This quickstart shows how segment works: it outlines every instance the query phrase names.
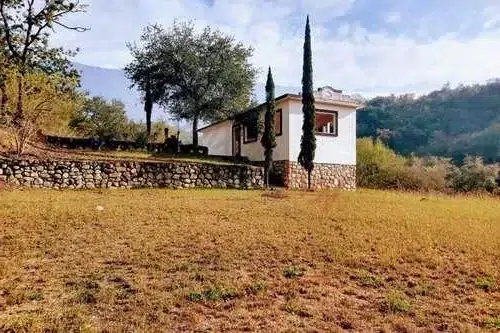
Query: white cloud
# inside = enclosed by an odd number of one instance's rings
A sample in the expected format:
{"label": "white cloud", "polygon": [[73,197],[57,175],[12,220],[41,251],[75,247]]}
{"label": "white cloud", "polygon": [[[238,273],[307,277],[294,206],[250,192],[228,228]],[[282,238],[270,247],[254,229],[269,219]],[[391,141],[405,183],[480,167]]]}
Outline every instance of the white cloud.
{"label": "white cloud", "polygon": [[398,12],[390,12],[386,14],[385,18],[385,22],[390,24],[399,23],[401,20],[401,14]]}
{"label": "white cloud", "polygon": [[499,3],[495,3],[488,6],[483,10],[483,14],[485,19],[483,25],[484,28],[487,29],[498,28],[500,24],[500,5]]}
{"label": "white cloud", "polygon": [[[303,27],[306,13],[310,13],[313,33],[313,55],[316,85],[330,85],[350,91],[358,91],[370,95],[376,92],[423,92],[440,87],[444,82],[457,83],[481,82],[500,75],[500,30],[486,20],[495,18],[493,9],[485,10],[484,22],[488,30],[467,39],[455,39],[452,34],[428,41],[418,40],[405,35],[390,35],[377,31],[369,31],[356,21],[351,22],[345,21],[334,30],[324,22],[347,14],[355,0],[296,0],[295,5],[285,0],[256,0],[251,2],[243,0],[216,0],[212,7],[197,1],[167,0],[128,0],[125,6],[123,0],[94,0],[87,14],[72,18],[72,22],[92,26],[92,31],[82,34],[65,31],[57,35],[59,43],[69,47],[81,46],[82,51],[76,60],[85,64],[110,67],[121,67],[131,60],[124,43],[139,39],[142,28],[148,23],[157,22],[167,26],[176,18],[195,19],[198,26],[210,24],[230,33],[255,49],[254,63],[263,70],[259,81],[264,81],[265,68],[271,64],[277,85],[300,86],[302,63]],[[385,18],[394,23],[401,18],[394,11]]]}

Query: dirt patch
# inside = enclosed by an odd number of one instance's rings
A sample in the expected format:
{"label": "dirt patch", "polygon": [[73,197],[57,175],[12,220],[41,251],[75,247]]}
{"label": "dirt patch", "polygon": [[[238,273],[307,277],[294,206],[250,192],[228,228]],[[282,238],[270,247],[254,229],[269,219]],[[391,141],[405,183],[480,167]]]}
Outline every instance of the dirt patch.
{"label": "dirt patch", "polygon": [[284,190],[273,190],[269,191],[263,192],[261,196],[265,198],[276,199],[286,199],[289,197],[286,191]]}

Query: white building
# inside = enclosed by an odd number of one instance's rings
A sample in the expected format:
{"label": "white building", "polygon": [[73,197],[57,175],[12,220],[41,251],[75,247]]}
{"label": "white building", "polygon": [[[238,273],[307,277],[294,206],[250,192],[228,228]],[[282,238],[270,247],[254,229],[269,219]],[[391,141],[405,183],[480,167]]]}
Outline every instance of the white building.
{"label": "white building", "polygon": [[[317,188],[331,188],[335,187],[350,188],[355,188],[356,178],[356,110],[362,106],[359,102],[337,90],[330,87],[324,87],[315,92],[316,104],[316,134],[317,146],[315,156],[315,168],[312,175],[313,184]],[[276,114],[275,125],[277,146],[273,152],[274,167],[272,181],[276,184],[291,188],[301,188],[307,186],[307,172],[301,168],[297,161],[300,150],[300,144],[303,120],[301,95],[286,94],[276,98]],[[245,157],[254,162],[258,163],[264,161],[264,150],[261,144],[258,127],[257,114],[263,122],[266,107],[265,103],[229,119],[212,124],[199,130],[201,144],[208,147],[210,155]]]}

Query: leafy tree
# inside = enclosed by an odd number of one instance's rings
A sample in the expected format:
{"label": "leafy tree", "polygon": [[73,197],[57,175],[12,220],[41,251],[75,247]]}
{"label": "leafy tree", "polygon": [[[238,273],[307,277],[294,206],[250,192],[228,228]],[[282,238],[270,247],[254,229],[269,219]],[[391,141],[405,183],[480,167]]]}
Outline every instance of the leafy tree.
{"label": "leafy tree", "polygon": [[[17,82],[16,109],[14,124],[20,124],[24,116],[25,82],[26,76],[30,70],[36,69],[49,74],[56,74],[73,77],[77,75],[76,71],[72,70],[71,65],[67,58],[72,52],[66,51],[61,48],[52,48],[48,46],[50,33],[57,26],[72,30],[81,31],[87,30],[82,27],[71,27],[61,21],[67,14],[83,12],[85,8],[78,0],[43,0],[39,1],[33,0],[0,0],[0,52],[4,59],[4,68],[16,67],[18,71]],[[5,101],[13,98],[6,95],[5,80],[0,77],[0,90],[3,107],[5,107]]]}
{"label": "leafy tree", "polygon": [[152,115],[153,105],[159,102],[163,92],[163,88],[159,83],[157,76],[158,72],[158,60],[154,53],[151,37],[153,36],[156,30],[155,26],[147,26],[141,38],[141,46],[134,43],[128,43],[127,45],[132,54],[134,60],[124,68],[127,76],[132,82],[132,87],[137,87],[141,91],[144,104],[144,109],[146,116],[146,124],[148,137],[151,136],[152,124]]}
{"label": "leafy tree", "polygon": [[303,118],[301,145],[301,149],[298,160],[301,165],[308,173],[308,188],[311,189],[311,174],[314,168],[314,161],[316,145],[315,130],[315,101],[313,89],[313,74],[312,59],[311,42],[309,16],[307,18],[305,31],[304,54],[303,67],[302,90]]}
{"label": "leafy tree", "polygon": [[[23,119],[16,119],[16,111],[15,106],[17,101],[13,99],[5,101],[6,105],[5,112],[0,115],[0,122],[8,128],[15,144],[15,150],[18,155],[24,154],[23,153],[29,141],[42,129],[48,132],[59,133],[67,127],[68,122],[71,117],[81,105],[81,100],[80,96],[76,91],[78,82],[75,78],[71,78],[58,74],[53,74],[49,75],[39,70],[32,70],[24,76],[23,94],[24,98],[23,113]],[[17,83],[17,79],[20,74],[16,68],[10,68],[4,72],[5,74],[4,88],[7,95],[17,95],[19,87]]]}
{"label": "leafy tree", "polygon": [[175,23],[168,30],[158,25],[147,27],[141,38],[142,47],[132,46],[131,49],[135,59],[128,67],[128,72],[132,80],[141,87],[149,83],[152,90],[153,101],[158,100],[160,105],[166,108],[175,119],[184,119],[192,121],[193,145],[198,146],[198,138],[197,129],[200,121],[216,121],[234,114],[247,107],[250,101],[255,78],[257,72],[249,62],[253,50],[246,47],[241,43],[235,41],[233,37],[224,35],[219,31],[207,27],[200,33],[196,32],[192,23]]}
{"label": "leafy tree", "polygon": [[74,129],[81,135],[107,140],[114,140],[123,139],[128,125],[128,120],[125,111],[125,107],[123,103],[117,100],[107,101],[101,97],[94,97],[87,100],[84,106],[78,114],[71,121],[70,126]]}
{"label": "leafy tree", "polygon": [[265,184],[269,187],[269,174],[272,168],[273,156],[273,150],[276,146],[275,131],[275,87],[272,75],[271,69],[269,66],[267,81],[265,89],[266,89],[266,109],[264,125],[264,130],[263,135],[261,139],[261,143],[265,150],[264,154],[265,156],[265,163],[264,167],[265,171]]}

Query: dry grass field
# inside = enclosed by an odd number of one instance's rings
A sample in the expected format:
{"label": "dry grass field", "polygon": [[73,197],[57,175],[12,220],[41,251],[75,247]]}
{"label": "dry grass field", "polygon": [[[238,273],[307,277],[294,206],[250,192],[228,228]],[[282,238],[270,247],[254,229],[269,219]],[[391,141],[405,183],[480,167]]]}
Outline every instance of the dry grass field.
{"label": "dry grass field", "polygon": [[500,200],[488,198],[432,196],[361,190],[354,192],[301,192],[136,190],[130,191],[59,192],[55,191],[0,191],[0,331],[31,332],[66,332],[245,331],[334,332],[338,331],[399,332],[472,332],[500,330]]}

